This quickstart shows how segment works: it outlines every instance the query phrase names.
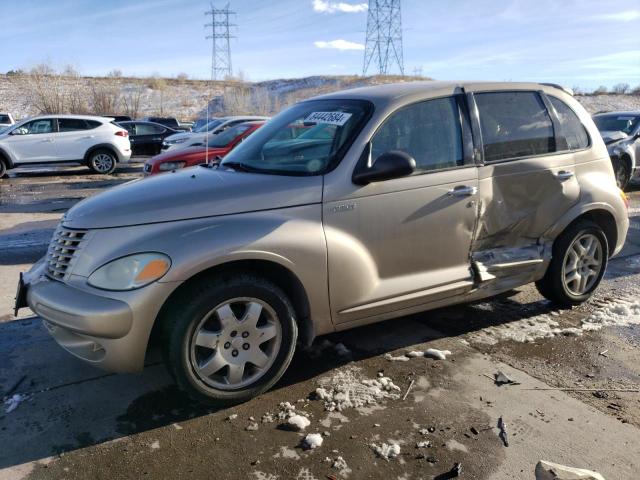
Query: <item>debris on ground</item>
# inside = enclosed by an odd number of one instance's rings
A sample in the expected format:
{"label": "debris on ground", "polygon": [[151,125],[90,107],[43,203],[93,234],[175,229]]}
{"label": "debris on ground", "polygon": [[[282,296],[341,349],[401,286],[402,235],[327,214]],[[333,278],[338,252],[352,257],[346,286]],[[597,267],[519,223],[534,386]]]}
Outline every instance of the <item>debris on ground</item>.
{"label": "debris on ground", "polygon": [[4,400],[5,412],[7,414],[13,412],[26,398],[26,396],[21,394],[14,394]]}
{"label": "debris on ground", "polygon": [[605,480],[603,476],[596,472],[584,469],[569,467],[545,461],[539,461],[535,469],[535,480]]}
{"label": "debris on ground", "polygon": [[415,380],[411,380],[411,381],[402,399],[404,401],[408,395],[415,382]]}
{"label": "debris on ground", "polygon": [[229,415],[226,419],[227,421],[231,421],[235,420],[238,416],[237,414],[233,414]]}
{"label": "debris on ground", "polygon": [[323,442],[323,438],[321,434],[317,433],[307,434],[302,443],[303,448],[308,449],[313,449],[317,448],[321,446]]}
{"label": "debris on ground", "polygon": [[26,378],[26,375],[23,375],[11,386],[3,396],[3,398],[11,397],[14,393],[16,391]]}
{"label": "debris on ground", "polygon": [[498,427],[500,431],[499,435],[505,446],[505,448],[509,446],[507,433],[506,424],[502,416],[500,416],[498,422]]}
{"label": "debris on ground", "polygon": [[462,464],[460,463],[455,463],[451,470],[450,470],[444,474],[438,476],[437,478],[440,480],[450,479],[459,477],[462,473]]}
{"label": "debris on ground", "polygon": [[277,416],[279,420],[287,420],[291,417],[297,414],[296,407],[289,402],[281,402],[279,405],[279,410]]}
{"label": "debris on ground", "polygon": [[387,444],[388,443],[383,443],[380,445],[375,444],[371,444],[371,447],[378,456],[383,459],[388,460],[394,458],[400,454],[400,445],[394,442]]}
{"label": "debris on ground", "polygon": [[400,388],[394,384],[390,378],[382,376],[375,379],[363,378],[360,368],[350,367],[338,371],[331,376],[320,379],[320,387],[315,390],[316,398],[324,402],[325,410],[330,411],[336,410],[341,411],[346,408],[356,408],[374,404],[386,399],[398,399]]}
{"label": "debris on ground", "polygon": [[416,443],[416,448],[430,448],[432,445],[430,441],[421,441]]}
{"label": "debris on ground", "polygon": [[275,420],[274,416],[270,413],[268,412],[262,415],[261,422],[264,423],[273,423]]}
{"label": "debris on ground", "polygon": [[498,371],[494,376],[494,380],[496,385],[500,386],[505,385],[520,385],[520,382],[518,382],[514,380],[501,371]]}
{"label": "debris on ground", "polygon": [[290,417],[287,421],[287,426],[292,430],[297,431],[301,431],[306,429],[311,423],[309,419],[301,415],[297,414]]}

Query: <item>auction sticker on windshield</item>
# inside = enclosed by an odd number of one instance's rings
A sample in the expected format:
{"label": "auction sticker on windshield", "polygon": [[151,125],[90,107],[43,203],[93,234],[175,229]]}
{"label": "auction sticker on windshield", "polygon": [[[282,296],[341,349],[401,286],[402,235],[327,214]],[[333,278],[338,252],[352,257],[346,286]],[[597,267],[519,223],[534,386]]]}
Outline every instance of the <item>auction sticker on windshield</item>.
{"label": "auction sticker on windshield", "polygon": [[348,121],[352,114],[343,112],[313,112],[304,119],[304,123],[318,123],[342,126]]}

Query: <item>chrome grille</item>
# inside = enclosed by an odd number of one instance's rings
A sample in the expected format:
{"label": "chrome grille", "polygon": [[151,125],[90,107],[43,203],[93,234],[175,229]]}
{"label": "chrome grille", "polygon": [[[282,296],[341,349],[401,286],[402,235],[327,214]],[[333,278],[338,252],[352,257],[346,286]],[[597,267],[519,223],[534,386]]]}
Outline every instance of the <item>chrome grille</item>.
{"label": "chrome grille", "polygon": [[55,232],[49,247],[47,255],[47,273],[51,278],[60,279],[64,278],[71,263],[75,255],[80,248],[83,240],[87,232],[86,230],[75,230],[66,228],[60,225]]}

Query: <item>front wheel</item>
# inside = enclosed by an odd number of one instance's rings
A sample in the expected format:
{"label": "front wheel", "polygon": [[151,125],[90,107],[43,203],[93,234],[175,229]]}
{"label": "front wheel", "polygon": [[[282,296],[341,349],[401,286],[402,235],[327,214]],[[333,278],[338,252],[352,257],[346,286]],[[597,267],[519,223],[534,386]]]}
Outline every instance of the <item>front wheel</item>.
{"label": "front wheel", "polygon": [[602,229],[596,223],[586,220],[581,220],[572,225],[555,240],[551,262],[544,277],[535,284],[542,295],[560,306],[569,307],[582,303],[591,297],[601,281],[606,269],[609,252],[607,240]]}
{"label": "front wheel", "polygon": [[0,179],[4,178],[7,172],[7,167],[4,160],[1,157],[0,160]]}
{"label": "front wheel", "polygon": [[204,403],[215,405],[233,404],[245,401],[271,388],[281,377],[292,359],[297,339],[297,326],[295,312],[289,300],[279,287],[260,277],[243,275],[229,279],[213,278],[201,281],[199,285],[182,294],[163,315],[163,357],[178,385],[193,398]]}
{"label": "front wheel", "polygon": [[116,160],[115,155],[111,152],[107,150],[98,150],[90,154],[89,161],[89,166],[92,171],[99,174],[111,174],[116,168]]}

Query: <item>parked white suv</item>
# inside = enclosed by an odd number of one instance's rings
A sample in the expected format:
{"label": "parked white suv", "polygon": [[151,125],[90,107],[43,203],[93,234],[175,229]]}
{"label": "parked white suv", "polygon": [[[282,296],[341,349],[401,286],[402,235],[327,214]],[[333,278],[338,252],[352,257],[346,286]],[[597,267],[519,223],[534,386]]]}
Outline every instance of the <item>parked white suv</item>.
{"label": "parked white suv", "polygon": [[31,118],[20,122],[0,132],[0,178],[11,168],[29,164],[43,164],[61,162],[69,162],[85,164],[96,173],[108,174],[114,171],[118,163],[128,162],[131,156],[131,149],[127,130],[113,123],[113,119],[95,116],[67,115],[48,115]]}

